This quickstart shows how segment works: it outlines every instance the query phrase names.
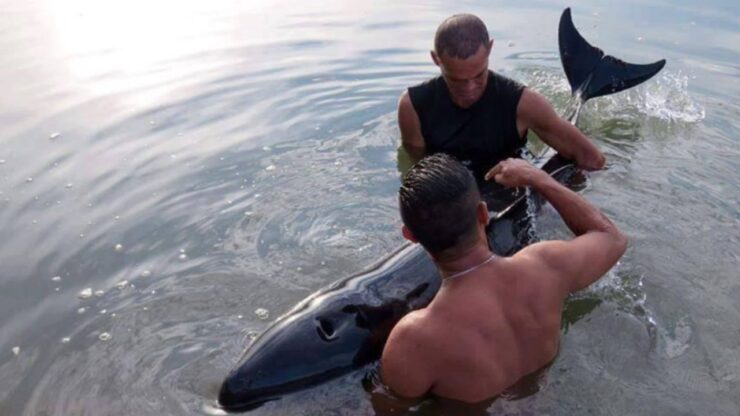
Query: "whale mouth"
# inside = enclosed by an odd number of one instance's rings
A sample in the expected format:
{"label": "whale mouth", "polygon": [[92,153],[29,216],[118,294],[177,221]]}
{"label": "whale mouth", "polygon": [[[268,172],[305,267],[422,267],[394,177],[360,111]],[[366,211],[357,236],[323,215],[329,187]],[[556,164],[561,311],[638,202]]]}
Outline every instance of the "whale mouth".
{"label": "whale mouth", "polygon": [[343,366],[325,370],[309,375],[297,378],[293,377],[283,377],[279,383],[260,383],[260,378],[264,375],[263,370],[253,370],[248,371],[237,369],[230,374],[222,384],[218,396],[218,403],[222,410],[230,412],[243,412],[253,410],[271,401],[279,400],[286,394],[291,393],[314,386],[322,381],[330,379],[346,372],[352,366]]}
{"label": "whale mouth", "polygon": [[229,412],[246,412],[257,408],[270,401],[278,400],[280,396],[274,395],[270,395],[263,391],[246,389],[235,387],[234,384],[242,384],[228,377],[221,386],[218,397],[218,403],[221,408]]}

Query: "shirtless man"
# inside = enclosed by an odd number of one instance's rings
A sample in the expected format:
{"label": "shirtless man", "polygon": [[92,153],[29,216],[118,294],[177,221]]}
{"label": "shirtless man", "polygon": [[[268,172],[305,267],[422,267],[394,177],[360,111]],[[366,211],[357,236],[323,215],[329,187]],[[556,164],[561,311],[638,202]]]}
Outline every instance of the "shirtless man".
{"label": "shirtless man", "polygon": [[485,232],[489,217],[473,177],[463,165],[444,153],[425,158],[409,171],[400,190],[400,205],[404,237],[422,244],[432,257],[443,279],[442,287],[428,306],[405,316],[392,330],[381,358],[381,376],[384,383],[400,397],[414,398],[430,393],[443,397],[473,403],[495,396],[525,376],[550,363],[558,352],[562,308],[568,294],[586,287],[603,275],[617,262],[626,249],[627,239],[597,208],[538,169],[520,159],[508,159],[495,166],[486,176],[507,187],[528,186],[538,192],[552,204],[575,235],[570,241],[545,241],[530,245],[511,257],[498,257],[490,251]]}
{"label": "shirtless man", "polygon": [[606,162],[603,154],[574,126],[557,115],[548,101],[540,94],[508,78],[489,70],[489,58],[493,45],[485,25],[478,17],[461,13],[448,18],[437,29],[431,58],[441,71],[441,75],[409,89],[402,94],[398,108],[398,117],[403,146],[414,162],[427,154],[442,152],[451,154],[472,170],[477,180],[481,180],[486,171],[503,159],[517,156],[526,143],[528,129],[532,130],[547,144],[566,158],[574,161],[578,167],[589,170],[600,170]]}

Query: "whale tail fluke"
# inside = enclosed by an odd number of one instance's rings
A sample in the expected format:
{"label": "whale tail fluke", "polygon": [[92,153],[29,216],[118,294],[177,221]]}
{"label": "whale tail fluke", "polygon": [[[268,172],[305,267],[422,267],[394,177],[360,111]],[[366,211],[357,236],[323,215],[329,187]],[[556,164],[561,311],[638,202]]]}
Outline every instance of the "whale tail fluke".
{"label": "whale tail fluke", "polygon": [[605,55],[602,50],[591,45],[579,34],[573,23],[570,8],[566,8],[561,17],[559,27],[559,45],[561,61],[574,95],[579,96],[582,102],[592,98],[618,92],[632,87],[646,81],[662,69],[667,61],[662,60],[649,64],[631,64],[609,55]]}

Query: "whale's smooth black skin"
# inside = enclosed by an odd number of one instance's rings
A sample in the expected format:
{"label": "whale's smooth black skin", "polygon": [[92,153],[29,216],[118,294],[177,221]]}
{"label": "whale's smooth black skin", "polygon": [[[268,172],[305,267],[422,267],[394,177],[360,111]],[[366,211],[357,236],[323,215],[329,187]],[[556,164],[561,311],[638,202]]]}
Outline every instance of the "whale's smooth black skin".
{"label": "whale's smooth black skin", "polygon": [[[281,317],[250,345],[221,386],[218,402],[227,411],[245,411],[294,391],[315,385],[363,366],[378,359],[392,327],[410,311],[426,306],[433,299],[440,286],[441,280],[433,261],[420,245],[406,244],[388,257],[366,271],[339,281],[315,293]],[[589,45],[577,32],[570,17],[570,10],[566,9],[561,17],[560,30],[561,59],[575,95],[580,98],[578,107],[589,98],[626,89],[648,79],[662,68],[664,61],[647,66],[626,64]],[[504,189],[495,183],[480,184],[483,198],[494,211],[487,232],[491,248],[500,255],[509,255],[532,242],[536,237],[530,228],[532,204],[538,205],[537,198],[526,198],[523,193]],[[561,181],[567,183],[575,170],[569,162],[550,151],[535,160],[535,164]],[[577,111],[570,117],[575,122]]]}

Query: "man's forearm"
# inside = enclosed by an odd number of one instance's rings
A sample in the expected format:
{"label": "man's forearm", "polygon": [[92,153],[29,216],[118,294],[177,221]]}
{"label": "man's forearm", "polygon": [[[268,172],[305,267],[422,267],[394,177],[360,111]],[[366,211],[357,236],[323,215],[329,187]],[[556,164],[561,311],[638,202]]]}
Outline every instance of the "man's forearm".
{"label": "man's forearm", "polygon": [[569,150],[572,154],[570,156],[576,163],[578,167],[591,171],[603,169],[605,162],[605,158],[603,154],[594,143],[585,136],[577,127],[566,121],[562,120],[564,127],[563,129],[568,138]]}
{"label": "man's forearm", "polygon": [[542,174],[533,179],[530,186],[545,197],[554,207],[574,234],[579,235],[592,231],[599,231],[620,234],[618,230],[601,211],[590,203],[584,198],[562,185],[542,171]]}

